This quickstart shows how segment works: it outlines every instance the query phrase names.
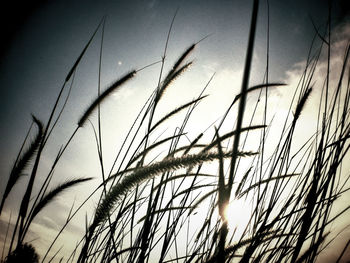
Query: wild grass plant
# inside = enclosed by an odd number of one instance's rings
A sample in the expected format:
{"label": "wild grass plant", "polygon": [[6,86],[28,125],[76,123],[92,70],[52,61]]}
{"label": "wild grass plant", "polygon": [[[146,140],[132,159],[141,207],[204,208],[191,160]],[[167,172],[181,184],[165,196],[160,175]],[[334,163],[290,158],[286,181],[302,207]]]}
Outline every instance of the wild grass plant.
{"label": "wild grass plant", "polygon": [[[76,69],[98,30],[102,31],[99,67],[99,79],[101,75],[101,63],[105,17],[101,22],[66,77],[48,121],[45,125],[33,116],[33,124],[38,130],[35,140],[25,149],[25,142],[13,166],[1,204],[2,209],[7,197],[26,167],[31,163],[31,173],[20,207],[14,230],[9,236],[10,247],[7,260],[26,245],[26,236],[33,220],[51,201],[65,190],[92,178],[72,179],[49,190],[55,168],[79,130],[91,127],[94,134],[101,175],[100,182],[89,198],[78,207],[69,211],[66,222],[40,260],[48,263],[60,254],[52,251],[63,230],[78,213],[84,213],[84,205],[90,198],[97,198],[96,207],[91,217],[87,217],[85,233],[70,255],[61,256],[60,262],[280,262],[316,262],[320,254],[327,246],[331,246],[334,235],[330,228],[350,207],[334,212],[334,203],[349,190],[349,173],[343,169],[344,159],[348,158],[350,132],[349,111],[350,89],[349,60],[349,42],[344,52],[343,60],[336,82],[330,81],[332,43],[330,21],[325,35],[317,30],[304,69],[283,123],[276,126],[267,120],[269,88],[288,89],[286,84],[270,82],[268,57],[270,51],[267,47],[267,64],[262,85],[249,86],[259,1],[255,0],[252,11],[252,17],[243,74],[241,90],[223,116],[214,124],[191,140],[186,137],[186,132],[196,107],[206,99],[205,91],[211,80],[197,97],[158,117],[157,112],[168,89],[172,88],[171,84],[187,72],[194,62],[187,61],[200,42],[190,45],[177,60],[166,75],[164,72],[169,38],[175,18],[171,23],[161,61],[158,85],[143,106],[121,145],[111,167],[105,167],[100,106],[115,91],[132,81],[144,68],[130,71],[102,91],[98,82],[98,95],[82,114],[71,136],[58,152],[50,171],[34,197],[32,190],[45,146],[63,111],[69,96],[62,98],[63,90],[71,90]],[[304,129],[299,123],[317,83],[323,83],[321,95],[315,117],[317,127],[308,137],[298,138],[298,131]],[[162,129],[181,112],[184,117],[169,137],[155,132]],[[325,53],[328,64],[324,79],[315,79],[321,56]],[[234,214],[241,214],[243,210],[250,210],[244,222],[232,224]],[[254,93],[259,95],[255,103],[249,105],[253,110],[247,110],[247,98]],[[246,146],[253,135],[257,143],[253,151]],[[339,262],[349,245],[349,241],[339,255]],[[272,142],[269,136],[272,132],[279,135]],[[241,201],[245,207],[230,206]],[[211,135],[211,141],[204,138],[205,133]],[[63,105],[59,110],[58,105],[63,99]],[[227,131],[228,126],[235,128]]]}

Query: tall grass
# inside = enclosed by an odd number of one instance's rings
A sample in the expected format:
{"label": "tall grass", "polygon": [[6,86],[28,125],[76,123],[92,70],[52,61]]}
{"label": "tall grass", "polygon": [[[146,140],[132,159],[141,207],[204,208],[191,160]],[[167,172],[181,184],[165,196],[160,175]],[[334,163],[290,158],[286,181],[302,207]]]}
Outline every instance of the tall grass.
{"label": "tall grass", "polygon": [[[85,233],[75,248],[71,248],[72,254],[61,258],[62,262],[192,262],[315,262],[323,250],[332,244],[329,237],[333,235],[330,226],[348,210],[350,205],[338,212],[332,211],[336,200],[349,190],[349,174],[344,174],[342,167],[350,146],[349,102],[350,98],[349,55],[350,47],[348,43],[336,84],[330,82],[332,41],[330,25],[327,36],[323,36],[317,31],[303,72],[283,124],[277,127],[267,121],[268,101],[268,90],[272,87],[288,89],[284,83],[269,83],[269,44],[267,50],[267,61],[265,78],[261,85],[249,86],[259,1],[254,0],[253,9],[241,90],[220,120],[191,141],[186,138],[186,131],[196,106],[206,100],[204,93],[211,79],[196,98],[168,112],[157,120],[157,108],[167,90],[172,88],[171,84],[184,73],[193,63],[186,61],[199,43],[192,44],[182,53],[166,75],[163,71],[174,17],[169,30],[163,54],[157,87],[139,112],[110,168],[105,167],[100,106],[112,93],[137,75],[143,69],[130,71],[102,92],[98,83],[98,95],[82,114],[71,136],[58,153],[36,196],[31,195],[43,150],[66,104],[61,109],[57,109],[58,102],[62,100],[63,91],[74,78],[75,71],[94,37],[102,25],[99,74],[100,81],[103,37],[105,18],[99,25],[66,77],[48,121],[45,126],[33,116],[33,122],[38,129],[37,135],[26,151],[23,145],[14,164],[2,200],[0,212],[3,208],[5,201],[27,165],[33,160],[30,178],[23,196],[11,240],[7,259],[20,251],[26,243],[26,236],[33,220],[51,201],[65,190],[92,178],[81,178],[70,180],[48,191],[54,169],[79,129],[85,129],[89,120],[94,131],[102,179],[96,188],[78,208],[70,210],[66,221],[41,260],[50,262],[59,252],[48,258],[54,245],[70,221],[79,213],[84,213],[84,205],[90,198],[97,198],[97,205],[91,217],[87,217]],[[324,83],[317,114],[317,127],[308,138],[298,138],[298,131],[303,129],[299,122],[314,91],[315,81]],[[230,204],[242,199],[251,212],[248,220],[232,227],[228,211]],[[176,116],[185,112],[182,120],[170,136],[158,137],[156,133]],[[325,50],[327,54],[327,72],[324,79],[319,79],[315,73],[320,62],[320,56]],[[247,101],[251,93],[258,93],[258,98],[249,117]],[[252,135],[259,140],[254,151],[244,150]],[[234,129],[226,131],[223,124],[233,124],[228,117],[229,113],[235,113]],[[89,119],[97,109],[98,129]],[[272,144],[269,136],[271,129],[280,136]],[[264,94],[265,98],[262,114],[256,113]],[[212,132],[212,140],[204,141],[203,134]],[[338,262],[344,255],[349,241],[338,257]]]}

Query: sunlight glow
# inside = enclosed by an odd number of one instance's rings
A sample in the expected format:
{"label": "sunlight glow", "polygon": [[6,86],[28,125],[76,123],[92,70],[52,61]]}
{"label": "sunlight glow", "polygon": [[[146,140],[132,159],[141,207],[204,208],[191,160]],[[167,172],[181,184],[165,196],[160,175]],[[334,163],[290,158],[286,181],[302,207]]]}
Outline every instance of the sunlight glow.
{"label": "sunlight glow", "polygon": [[249,221],[251,214],[251,207],[248,201],[243,199],[235,199],[229,203],[226,207],[224,212],[226,220],[227,220],[230,233],[232,233],[233,237],[233,240],[239,240],[241,236],[244,232]]}

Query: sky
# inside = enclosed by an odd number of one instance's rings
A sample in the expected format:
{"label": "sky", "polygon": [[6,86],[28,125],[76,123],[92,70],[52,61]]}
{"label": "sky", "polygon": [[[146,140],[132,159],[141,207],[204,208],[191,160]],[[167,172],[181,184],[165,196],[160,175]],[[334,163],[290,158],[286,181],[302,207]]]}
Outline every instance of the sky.
{"label": "sky", "polygon": [[[167,104],[160,107],[160,112],[168,112],[172,107],[196,97],[215,72],[215,78],[206,91],[210,95],[208,105],[214,105],[215,109],[202,109],[206,113],[199,116],[198,130],[193,130],[188,134],[194,138],[197,132],[205,129],[222,114],[234,96],[239,92],[249,28],[252,1],[234,0],[181,0],[177,1],[163,0],[141,0],[129,1],[115,0],[87,1],[43,0],[24,5],[20,12],[15,4],[8,4],[3,10],[11,15],[10,19],[1,18],[6,38],[1,44],[0,63],[0,138],[0,193],[3,192],[9,171],[31,122],[30,113],[45,121],[68,72],[103,16],[107,16],[105,28],[102,62],[102,88],[132,69],[139,69],[161,59],[169,27],[174,14],[178,9],[170,37],[165,67],[169,69],[173,61],[189,46],[207,36],[196,48],[193,54],[194,64],[189,73],[179,80],[179,84],[186,87],[167,91]],[[328,1],[312,0],[308,1],[298,0],[270,0],[270,79],[276,82],[295,82],[301,64],[305,61],[314,32],[312,21],[323,30],[327,21]],[[65,111],[50,143],[43,162],[43,170],[47,169],[62,143],[66,141],[74,129],[81,114],[97,94],[99,49],[101,35],[99,31],[77,69],[74,86]],[[120,144],[120,139],[131,124],[142,104],[156,86],[159,68],[159,63],[140,72],[127,89],[114,95],[102,112],[114,112],[104,117],[106,142],[106,162],[111,164],[113,154]],[[92,130],[85,126],[64,157],[64,167],[57,167],[58,181],[71,176],[90,176],[98,171],[96,164],[90,160],[91,156],[96,159]],[[267,8],[266,1],[261,1],[259,14],[254,57],[250,84],[262,83],[266,62],[266,40]],[[336,0],[333,9],[333,28],[339,33],[340,43],[344,37],[349,39],[349,5],[347,0]],[[48,213],[35,227],[45,226],[54,230],[59,224]],[[69,205],[62,199],[57,202],[55,209],[63,212]],[[16,206],[16,197],[12,196],[6,210]],[[73,225],[69,231],[74,234],[79,231],[79,227]],[[75,194],[67,195],[72,199],[84,198]],[[60,222],[64,221],[64,215],[55,218]],[[286,91],[281,94],[288,98],[291,94]],[[24,190],[18,185],[18,193]]]}

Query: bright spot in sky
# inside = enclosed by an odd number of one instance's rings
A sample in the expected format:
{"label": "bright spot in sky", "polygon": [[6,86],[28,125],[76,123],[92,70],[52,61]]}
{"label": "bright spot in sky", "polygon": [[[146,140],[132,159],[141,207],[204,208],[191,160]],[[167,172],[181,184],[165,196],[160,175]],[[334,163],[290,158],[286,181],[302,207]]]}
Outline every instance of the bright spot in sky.
{"label": "bright spot in sky", "polygon": [[234,233],[233,241],[234,240],[236,241],[239,240],[246,228],[250,219],[251,213],[251,207],[247,200],[243,199],[235,199],[230,202],[226,207],[224,213],[226,219],[228,223],[229,231],[233,233]]}
{"label": "bright spot in sky", "polygon": [[118,61],[118,65],[121,66],[122,65],[122,61]]}

